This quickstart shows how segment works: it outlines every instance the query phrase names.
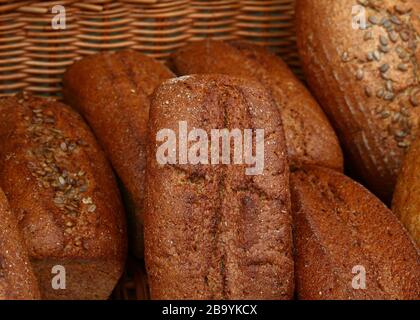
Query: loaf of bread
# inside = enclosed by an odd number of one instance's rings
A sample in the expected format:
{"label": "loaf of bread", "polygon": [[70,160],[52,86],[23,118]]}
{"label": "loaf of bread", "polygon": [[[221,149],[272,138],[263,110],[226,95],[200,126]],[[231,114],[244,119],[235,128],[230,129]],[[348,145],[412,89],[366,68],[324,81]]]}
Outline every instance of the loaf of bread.
{"label": "loaf of bread", "polygon": [[123,270],[126,253],[126,237],[124,213],[119,193],[113,173],[102,151],[82,118],[67,106],[53,100],[33,97],[23,94],[18,96],[0,99],[0,185],[8,198],[11,209],[17,217],[19,226],[39,284],[42,299],[106,299],[111,293]]}
{"label": "loaf of bread", "polygon": [[[147,157],[147,189],[145,219],[145,257],[152,299],[290,299],[293,295],[293,263],[287,153],[280,115],[270,94],[256,82],[222,75],[195,75],[168,80],[158,87],[152,99],[149,126],[149,141]],[[262,171],[246,172],[252,167],[238,160],[238,140],[232,139],[221,144],[215,133],[224,129],[242,133],[244,145],[251,147],[249,139],[245,140],[247,130],[252,129],[252,136],[263,134],[263,144],[254,137],[252,143],[253,155],[265,164]],[[231,152],[228,158],[223,151],[223,144]],[[187,146],[189,156],[186,162],[183,154]],[[200,155],[200,162],[194,161],[195,155]],[[173,145],[175,136],[179,137],[177,145]],[[196,151],[198,140],[202,148]],[[189,142],[184,141],[187,131]],[[170,157],[166,163],[163,155]],[[167,140],[163,135],[168,134]]]}
{"label": "loaf of bread", "polygon": [[129,234],[133,251],[139,257],[143,256],[143,205],[145,189],[144,182],[146,159],[146,152],[145,152],[149,106],[149,97],[157,86],[165,79],[171,78],[173,74],[165,66],[149,57],[133,51],[123,51],[115,53],[103,53],[87,57],[73,64],[64,75],[63,86],[63,92],[66,102],[79,111],[85,118],[91,127],[110,160],[126,191],[124,194],[129,214]]}
{"label": "loaf of bread", "polygon": [[298,0],[296,9],[298,45],[304,71],[310,87],[335,127],[344,149],[348,155],[349,163],[358,176],[362,178],[368,187],[384,200],[390,200],[404,154],[417,132],[420,112],[420,73],[418,67],[420,60],[419,40],[420,36],[420,1],[416,0],[342,0],[338,1],[322,0],[312,1]]}
{"label": "loaf of bread", "polygon": [[0,188],[0,300],[25,300],[40,299],[40,295],[36,278],[35,278],[24,243],[19,230],[16,218],[10,210],[8,202],[2,190]]}
{"label": "loaf of bread", "polygon": [[420,299],[420,258],[418,249],[393,213],[365,188],[341,174],[325,168],[307,167],[291,174],[291,188],[294,229],[296,290],[298,299]]}
{"label": "loaf of bread", "polygon": [[420,139],[417,139],[411,146],[405,157],[401,171],[398,177],[396,186],[393,198],[392,209],[409,232],[419,247],[420,247]]}
{"label": "loaf of bread", "polygon": [[299,166],[303,164],[315,164],[338,170],[343,170],[343,158],[337,138],[323,112],[307,90],[292,73],[281,59],[263,47],[242,41],[237,41],[228,43],[214,40],[207,40],[200,42],[194,42],[178,50],[172,57],[172,64],[179,75],[210,73],[216,73],[251,78],[259,81],[270,91],[281,111],[290,163],[293,166]]}

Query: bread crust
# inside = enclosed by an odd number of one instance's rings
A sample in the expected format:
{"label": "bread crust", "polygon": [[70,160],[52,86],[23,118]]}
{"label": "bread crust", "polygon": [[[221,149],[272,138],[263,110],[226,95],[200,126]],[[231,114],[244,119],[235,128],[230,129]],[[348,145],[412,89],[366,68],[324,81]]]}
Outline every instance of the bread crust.
{"label": "bread crust", "polygon": [[392,209],[399,219],[409,232],[419,247],[420,247],[420,139],[417,139],[410,148],[405,158],[400,174],[399,174],[393,198]]}
{"label": "bread crust", "polygon": [[[327,0],[313,1],[298,0],[296,6],[296,18],[298,46],[303,68],[310,88],[331,120],[342,143],[343,148],[348,155],[349,163],[370,189],[382,199],[388,202],[391,198],[392,193],[405,151],[418,132],[420,89],[418,65],[420,61],[419,37],[420,33],[420,2],[416,0],[406,0],[360,1],[354,0],[332,1]],[[351,18],[352,7],[357,5],[363,7],[367,21],[367,29],[353,29]]]}
{"label": "bread crust", "polygon": [[88,122],[106,153],[123,184],[130,222],[129,224],[132,249],[137,257],[143,257],[143,220],[144,180],[146,160],[146,142],[149,105],[149,97],[157,86],[165,79],[173,77],[172,73],[165,66],[151,58],[134,51],[126,50],[113,53],[102,53],[90,56],[76,62],[68,68],[63,79],[63,94],[66,102],[80,112]]}
{"label": "bread crust", "polygon": [[16,218],[11,211],[7,200],[2,190],[0,188],[0,219],[1,223],[0,232],[0,300],[25,300],[40,299],[40,295],[36,278],[35,278],[23,240],[19,231]]}
{"label": "bread crust", "polygon": [[[152,299],[291,299],[293,295],[293,268],[291,226],[287,154],[280,115],[270,95],[259,84],[248,80],[218,75],[195,75],[165,81],[155,92],[150,111],[147,177],[147,193],[145,223],[145,257]],[[209,134],[212,129],[250,129],[263,128],[265,132],[264,170],[262,175],[245,176],[246,165],[184,164],[160,165],[155,158],[160,143],[156,141],[156,134],[162,129],[171,129],[179,133],[178,122],[186,120],[189,128],[201,128]]]}
{"label": "bread crust", "polygon": [[[66,105],[49,99],[37,98],[23,94],[24,95],[0,99],[0,185],[3,189],[15,214],[38,279],[42,297],[49,299],[107,299],[123,270],[126,253],[126,236],[124,212],[115,178],[103,152],[97,143],[89,129],[80,116]],[[65,267],[68,278],[66,290],[54,290],[51,285],[52,269],[54,265],[61,265]],[[95,268],[100,270],[93,274],[89,272]]]}
{"label": "bread crust", "polygon": [[[298,298],[311,300],[328,299],[340,300],[357,299],[383,299],[418,300],[420,296],[420,258],[418,249],[394,214],[382,203],[362,186],[341,174],[324,168],[314,167],[306,167],[291,174],[291,188],[294,229],[296,289]],[[366,277],[366,289],[357,289],[362,283],[358,277],[364,272]]]}
{"label": "bread crust", "polygon": [[307,90],[299,81],[283,61],[264,47],[242,41],[225,42],[213,40],[203,40],[205,41],[191,43],[174,53],[171,60],[178,75],[206,73],[216,73],[249,78],[260,81],[272,94],[281,112],[290,162],[291,166],[299,166],[303,164],[315,164],[341,171],[343,170],[343,156],[336,136],[326,117],[320,107]]}

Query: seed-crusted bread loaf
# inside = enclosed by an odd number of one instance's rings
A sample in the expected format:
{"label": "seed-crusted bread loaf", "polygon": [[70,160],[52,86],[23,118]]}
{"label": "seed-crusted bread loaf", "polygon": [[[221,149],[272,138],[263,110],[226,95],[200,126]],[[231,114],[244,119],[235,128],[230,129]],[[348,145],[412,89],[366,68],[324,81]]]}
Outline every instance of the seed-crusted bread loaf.
{"label": "seed-crusted bread loaf", "polygon": [[25,300],[40,299],[37,281],[33,273],[29,258],[18,227],[16,218],[10,210],[8,202],[2,190],[0,188],[0,300]]}
{"label": "seed-crusted bread loaf", "polygon": [[[233,78],[221,75],[195,75],[165,81],[156,91],[152,100],[149,127],[149,140],[147,161],[147,188],[145,220],[145,257],[152,299],[290,299],[293,295],[293,267],[290,204],[288,187],[289,171],[287,160],[287,153],[280,115],[271,96],[261,85],[247,79]],[[162,164],[157,161],[157,153],[161,145],[157,140],[157,134],[163,129],[170,129],[177,134],[182,134],[178,124],[185,120],[190,130],[194,128],[203,130],[210,136],[212,129],[264,129],[264,151],[259,155],[264,157],[264,168],[261,175],[246,175],[245,170],[248,166],[244,164],[182,164],[178,162],[171,164]],[[217,143],[209,143],[208,148],[216,147]],[[190,140],[188,147],[194,145]],[[180,139],[179,146],[184,143]]]}
{"label": "seed-crusted bread loaf", "polygon": [[282,60],[266,48],[243,41],[225,42],[213,40],[206,40],[192,43],[178,50],[172,57],[172,64],[178,75],[216,73],[234,76],[247,77],[260,81],[271,93],[281,111],[290,163],[293,166],[299,166],[303,164],[315,164],[338,170],[343,170],[343,158],[337,138],[325,115],[317,103]]}
{"label": "seed-crusted bread loaf", "polygon": [[420,138],[418,138],[411,146],[405,157],[401,171],[399,175],[393,197],[392,210],[396,214],[418,245],[420,248]]}
{"label": "seed-crusted bread loaf", "polygon": [[[18,223],[36,275],[43,299],[106,299],[112,291],[123,270],[126,253],[126,234],[123,208],[114,176],[103,152],[100,148],[89,129],[80,116],[67,106],[56,101],[23,95],[0,99],[0,183],[9,201],[11,209],[18,219]],[[62,266],[65,270],[65,289],[55,290],[52,286],[53,276],[63,275],[61,267],[56,267],[61,270],[59,274],[52,274],[54,266]]]}
{"label": "seed-crusted bread loaf", "polygon": [[[420,74],[418,66],[420,62],[420,0],[342,0],[338,1],[322,0],[312,1],[298,0],[296,8],[298,45],[304,71],[310,87],[335,127],[344,149],[348,155],[349,163],[370,189],[387,202],[390,200],[405,151],[417,133],[420,113]],[[366,29],[357,27],[357,22],[366,17]]]}
{"label": "seed-crusted bread loaf", "polygon": [[103,53],[90,56],[78,61],[68,68],[63,80],[63,92],[66,102],[76,109],[85,117],[105,151],[126,190],[125,194],[129,217],[129,234],[131,239],[130,243],[135,254],[139,257],[143,257],[143,205],[145,189],[144,182],[146,159],[146,141],[149,106],[149,97],[157,86],[164,80],[175,76],[164,65],[151,58],[134,51],[121,51],[114,53]]}
{"label": "seed-crusted bread loaf", "polygon": [[291,173],[291,188],[294,229],[296,290],[298,299],[420,299],[420,258],[418,249],[393,213],[382,203],[362,186],[341,174],[324,168],[308,167]]}

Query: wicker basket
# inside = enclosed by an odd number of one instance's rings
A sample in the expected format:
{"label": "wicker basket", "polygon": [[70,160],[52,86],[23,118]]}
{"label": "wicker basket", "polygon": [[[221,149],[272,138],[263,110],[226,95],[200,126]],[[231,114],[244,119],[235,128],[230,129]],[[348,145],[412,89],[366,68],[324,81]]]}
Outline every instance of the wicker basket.
{"label": "wicker basket", "polygon": [[[241,38],[270,47],[288,63],[298,76],[301,76],[295,42],[295,34],[293,24],[294,0],[122,0],[118,1],[98,0],[73,1],[69,0],[53,1],[24,1],[0,0],[0,95],[10,95],[22,90],[30,91],[38,95],[60,97],[61,87],[61,78],[67,66],[84,56],[100,51],[132,48],[164,61],[172,52],[186,43],[208,37],[224,40]],[[148,293],[144,265],[141,261],[130,260],[127,265],[127,269],[113,295],[114,299],[148,299]],[[56,13],[51,13],[54,5],[63,5],[66,13],[66,29],[54,30],[51,23]]]}
{"label": "wicker basket", "polygon": [[[242,38],[269,46],[276,52],[299,74],[293,26],[293,0],[130,0],[110,1],[106,0],[74,1],[20,1],[0,0],[0,95],[13,94],[21,90],[27,90],[40,95],[59,96],[61,89],[61,77],[67,66],[77,59],[89,54],[105,50],[118,50],[126,48],[132,48],[164,61],[172,52],[187,42],[209,37],[225,40],[229,39]],[[63,5],[66,13],[66,30],[54,30],[51,23],[54,16],[51,9],[56,5]]]}

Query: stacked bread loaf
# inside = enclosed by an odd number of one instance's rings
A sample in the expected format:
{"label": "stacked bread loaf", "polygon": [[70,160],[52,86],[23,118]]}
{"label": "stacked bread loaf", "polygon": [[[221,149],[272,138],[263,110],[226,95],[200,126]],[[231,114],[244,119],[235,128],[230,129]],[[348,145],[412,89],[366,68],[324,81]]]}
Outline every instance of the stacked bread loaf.
{"label": "stacked bread loaf", "polygon": [[330,118],[348,155],[348,162],[355,170],[371,190],[387,202],[391,197],[398,173],[406,150],[417,134],[420,111],[420,89],[418,65],[420,61],[419,37],[420,33],[420,2],[416,0],[342,0],[338,1],[320,0],[315,1],[297,0],[296,12],[297,18],[297,37],[300,55],[308,84]]}
{"label": "stacked bread loaf", "polygon": [[63,92],[65,100],[85,117],[95,133],[123,184],[130,221],[129,225],[131,237],[131,243],[134,253],[141,258],[143,254],[143,207],[145,188],[144,182],[146,163],[146,141],[149,106],[149,97],[157,86],[164,80],[174,76],[165,66],[153,59],[133,51],[122,51],[115,53],[106,53],[92,56],[75,63],[69,68],[64,76],[63,83],[64,88]]}
{"label": "stacked bread loaf", "polygon": [[[145,255],[151,290],[151,297],[155,299],[292,299],[294,287],[289,190],[288,186],[289,172],[285,142],[280,115],[269,93],[259,84],[248,80],[217,75],[194,75],[164,82],[156,91],[152,101],[149,125],[149,139],[147,177],[147,198],[145,226]],[[175,163],[162,164],[156,156],[160,144],[155,139],[162,129],[181,134],[178,122],[185,122],[190,128],[198,128],[210,134],[213,130],[258,128],[263,129],[265,137],[263,154],[264,168],[260,175],[246,175],[246,164],[239,165],[218,163],[214,164],[202,157],[204,163]],[[215,144],[212,136],[211,148],[222,147],[218,139]],[[190,141],[187,146],[192,147],[194,141]]]}
{"label": "stacked bread loaf", "polygon": [[[48,299],[105,299],[110,295],[123,270],[126,255],[125,222],[119,192],[111,169],[102,151],[88,128],[79,115],[68,107],[56,101],[24,95],[0,99],[0,185],[9,200],[10,207],[17,219],[34,272],[37,277],[42,297]],[[8,219],[1,226],[7,225]],[[15,245],[19,249],[19,241]]]}

